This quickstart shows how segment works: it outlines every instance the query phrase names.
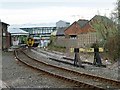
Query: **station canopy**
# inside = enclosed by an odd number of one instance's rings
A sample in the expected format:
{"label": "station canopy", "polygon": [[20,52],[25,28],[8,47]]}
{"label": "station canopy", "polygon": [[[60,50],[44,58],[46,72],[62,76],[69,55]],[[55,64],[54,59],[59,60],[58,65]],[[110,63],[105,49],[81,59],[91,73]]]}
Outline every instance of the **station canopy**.
{"label": "station canopy", "polygon": [[29,35],[29,32],[27,32],[21,29],[17,28],[8,28],[8,32],[13,36],[20,35]]}

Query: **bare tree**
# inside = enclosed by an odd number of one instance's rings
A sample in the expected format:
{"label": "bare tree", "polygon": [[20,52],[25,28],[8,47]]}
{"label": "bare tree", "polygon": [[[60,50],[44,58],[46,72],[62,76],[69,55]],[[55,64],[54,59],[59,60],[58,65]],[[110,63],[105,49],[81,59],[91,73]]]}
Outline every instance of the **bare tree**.
{"label": "bare tree", "polygon": [[117,39],[118,43],[118,57],[120,60],[120,38],[119,40],[120,36],[120,0],[118,0],[118,35]]}
{"label": "bare tree", "polygon": [[110,42],[110,39],[108,44],[110,45],[111,42],[113,43],[113,39],[114,39],[114,49],[113,47],[114,51],[112,54],[115,60],[116,59],[120,59],[120,38],[119,40],[120,36],[120,0],[117,0],[116,7],[115,11],[114,12],[113,14],[112,12],[113,18],[112,17],[113,21],[115,21],[117,25],[117,32],[114,38],[112,39],[111,40]]}

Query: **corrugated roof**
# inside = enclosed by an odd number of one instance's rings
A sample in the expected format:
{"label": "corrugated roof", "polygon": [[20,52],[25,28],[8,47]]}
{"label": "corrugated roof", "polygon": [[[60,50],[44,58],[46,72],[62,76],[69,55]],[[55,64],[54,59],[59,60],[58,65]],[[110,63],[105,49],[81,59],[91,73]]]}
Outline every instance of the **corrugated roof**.
{"label": "corrugated roof", "polygon": [[8,28],[8,32],[12,33],[10,34],[13,35],[29,35],[29,33],[21,29],[17,28]]}
{"label": "corrugated roof", "polygon": [[5,24],[10,26],[10,25],[4,22],[0,22],[0,23]]}

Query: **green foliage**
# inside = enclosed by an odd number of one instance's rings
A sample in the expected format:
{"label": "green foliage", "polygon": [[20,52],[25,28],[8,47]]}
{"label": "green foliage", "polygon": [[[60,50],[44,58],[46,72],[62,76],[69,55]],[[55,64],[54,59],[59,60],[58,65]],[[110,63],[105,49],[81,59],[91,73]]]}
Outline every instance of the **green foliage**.
{"label": "green foliage", "polygon": [[103,42],[97,42],[100,47],[101,45],[104,46],[105,51],[105,55],[113,61],[114,61],[118,58],[120,58],[120,38],[119,40],[120,34],[120,30],[117,29],[117,25],[111,20],[106,17],[97,15],[97,16],[94,17],[91,23],[91,26],[96,30],[97,36],[100,36],[98,37],[102,39],[101,41]]}
{"label": "green foliage", "polygon": [[66,50],[66,48],[64,47],[59,46],[49,45],[48,48],[50,50],[61,52],[65,52]]}
{"label": "green foliage", "polygon": [[119,57],[117,58],[120,58],[120,0],[118,0],[118,18],[119,16],[118,21],[118,38],[117,36],[118,44],[118,55]]}
{"label": "green foliage", "polygon": [[116,25],[112,22],[113,21],[107,18],[108,17],[96,15],[90,23],[90,24],[96,31],[98,37],[102,39],[101,41],[103,41],[98,43],[103,44],[103,47],[109,37],[111,37],[115,35],[117,30],[117,29]]}
{"label": "green foliage", "polygon": [[120,36],[120,35],[116,34],[115,36],[108,39],[105,45],[105,48],[109,51],[106,52],[110,59],[114,61],[116,61],[119,57],[120,59],[120,39],[118,39]]}
{"label": "green foliage", "polygon": [[117,25],[117,29],[116,32],[113,37],[109,38],[106,43],[106,45],[105,45],[108,50],[108,52],[107,53],[110,58],[115,61],[119,59],[120,57],[120,0],[118,0],[117,5],[117,9],[118,9],[116,13],[113,14],[117,16],[114,16],[114,19],[118,21],[116,21]]}
{"label": "green foliage", "polygon": [[99,48],[99,44],[96,42],[97,43],[93,43],[91,47],[92,48]]}
{"label": "green foliage", "polygon": [[52,35],[51,34],[50,40],[50,44],[54,44],[55,40],[56,40],[56,36]]}
{"label": "green foliage", "polygon": [[53,34],[50,38],[50,43],[48,45],[48,49],[51,50],[62,52],[65,52],[66,50],[66,48],[64,47],[59,46],[55,46],[54,43],[56,40],[56,36],[53,36]]}

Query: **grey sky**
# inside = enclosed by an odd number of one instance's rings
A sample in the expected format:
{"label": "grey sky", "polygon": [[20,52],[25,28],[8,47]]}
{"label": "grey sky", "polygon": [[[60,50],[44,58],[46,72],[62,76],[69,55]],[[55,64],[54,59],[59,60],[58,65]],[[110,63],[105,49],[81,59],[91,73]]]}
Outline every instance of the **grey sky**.
{"label": "grey sky", "polygon": [[98,10],[100,14],[103,15],[109,16],[110,12],[115,8],[115,4],[117,0],[0,0],[0,10],[2,13],[0,15],[1,16],[0,19],[5,22],[7,22],[11,24],[16,24],[33,23],[38,23],[53,22],[57,22],[57,20],[62,20],[60,19],[66,20],[72,22],[80,18],[90,19],[91,18],[96,14],[98,14]]}
{"label": "grey sky", "polygon": [[111,3],[112,2],[99,2],[101,3],[95,2],[85,2],[79,3],[81,2],[77,3],[79,2],[3,2],[2,4],[2,8],[7,9],[20,9],[33,8],[46,7],[53,6],[57,6],[62,7],[60,6],[71,7],[91,7],[89,8],[94,7],[102,7],[100,8],[106,7],[107,8],[112,6]]}
{"label": "grey sky", "polygon": [[26,0],[19,0],[21,1],[15,0],[2,0],[1,2],[2,8],[7,9],[19,9],[20,7],[20,9],[24,8],[22,9],[29,8],[33,8],[46,7],[53,6],[57,6],[62,7],[60,6],[73,7],[102,7],[102,8],[104,7],[109,8],[107,7],[112,7],[116,0],[100,0],[102,1],[98,0],[71,0],[73,1],[69,0],[58,0],[60,1],[56,0],[28,0],[30,1]]}

